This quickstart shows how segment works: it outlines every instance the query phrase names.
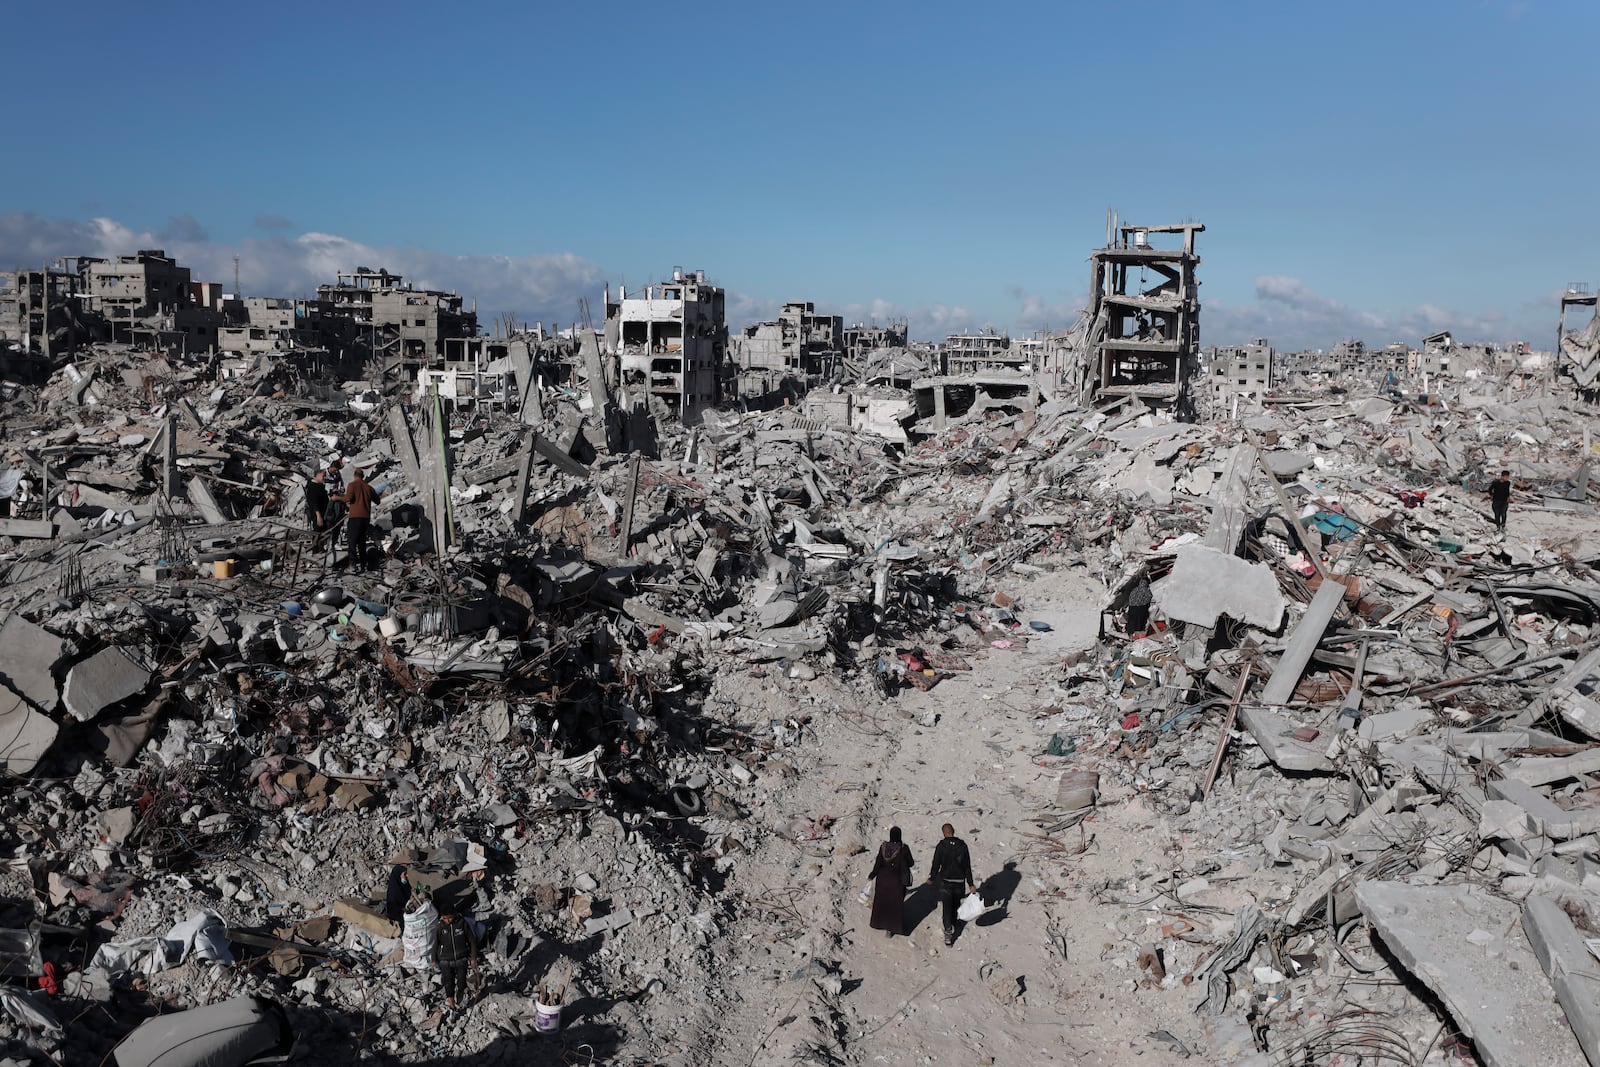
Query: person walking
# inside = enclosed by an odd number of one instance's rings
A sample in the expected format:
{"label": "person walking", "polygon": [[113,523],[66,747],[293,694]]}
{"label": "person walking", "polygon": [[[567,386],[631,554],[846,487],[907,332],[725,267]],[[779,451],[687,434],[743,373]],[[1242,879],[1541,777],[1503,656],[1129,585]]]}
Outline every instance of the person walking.
{"label": "person walking", "polygon": [[448,1006],[454,1011],[466,994],[466,975],[469,964],[476,967],[478,961],[476,940],[467,921],[454,909],[441,916],[434,952],[434,961],[440,971]]}
{"label": "person walking", "polygon": [[344,492],[333,497],[334,501],[346,504],[348,509],[346,520],[349,561],[359,570],[367,570],[366,542],[371,517],[372,505],[381,499],[382,494],[371,487],[364,479],[364,471],[358,467],[353,469],[353,477]]}
{"label": "person walking", "polygon": [[1512,486],[1510,479],[1510,470],[1502,470],[1499,479],[1491,483],[1488,491],[1491,501],[1494,523],[1502,532],[1506,525]]}
{"label": "person walking", "polygon": [[957,912],[963,894],[961,888],[964,883],[968,892],[975,892],[969,852],[966,843],[956,836],[953,824],[946,823],[941,826],[942,838],[934,849],[930,871],[926,884],[937,888],[941,901],[945,945],[953,945],[956,936]]}
{"label": "person walking", "polygon": [[912,885],[913,859],[910,850],[903,844],[901,828],[894,827],[890,829],[889,840],[880,846],[870,877],[874,882],[870,922],[870,928],[884,930],[887,937],[906,934],[904,919],[904,902],[906,890]]}

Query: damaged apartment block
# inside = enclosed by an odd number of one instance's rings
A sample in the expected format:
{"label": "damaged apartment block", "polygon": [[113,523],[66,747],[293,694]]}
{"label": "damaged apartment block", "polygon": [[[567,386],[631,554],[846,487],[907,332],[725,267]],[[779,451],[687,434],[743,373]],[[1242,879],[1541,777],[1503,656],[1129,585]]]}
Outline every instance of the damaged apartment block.
{"label": "damaged apartment block", "polygon": [[626,410],[647,409],[659,400],[669,415],[683,420],[719,401],[719,375],[728,347],[724,290],[709,283],[703,270],[686,274],[680,267],[674,269],[672,282],[647,286],[641,295],[630,297],[620,289],[618,302],[606,304],[606,344],[620,356],[623,405]]}

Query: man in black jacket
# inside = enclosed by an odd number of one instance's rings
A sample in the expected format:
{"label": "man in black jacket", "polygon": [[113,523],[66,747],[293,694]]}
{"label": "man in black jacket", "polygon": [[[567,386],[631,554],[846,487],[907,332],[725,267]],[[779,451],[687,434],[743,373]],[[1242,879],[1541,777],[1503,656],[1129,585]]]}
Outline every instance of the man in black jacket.
{"label": "man in black jacket", "polygon": [[304,485],[304,503],[308,523],[315,532],[319,540],[328,527],[329,496],[326,486],[327,471],[320,468]]}
{"label": "man in black jacket", "polygon": [[1509,470],[1502,470],[1497,481],[1491,482],[1488,492],[1491,501],[1494,524],[1501,530],[1505,529],[1512,487]]}
{"label": "man in black jacket", "polygon": [[466,976],[469,963],[475,966],[477,962],[477,944],[466,919],[457,912],[452,911],[442,914],[434,951],[435,961],[440,970],[448,1006],[453,1010],[458,1007],[458,998],[464,998],[466,989]]}
{"label": "man in black jacket", "polygon": [[934,849],[929,877],[926,884],[936,887],[941,899],[945,945],[953,944],[956,934],[957,912],[962,895],[962,884],[966,886],[968,892],[976,892],[967,845],[957,837],[952,824],[942,824],[942,839]]}

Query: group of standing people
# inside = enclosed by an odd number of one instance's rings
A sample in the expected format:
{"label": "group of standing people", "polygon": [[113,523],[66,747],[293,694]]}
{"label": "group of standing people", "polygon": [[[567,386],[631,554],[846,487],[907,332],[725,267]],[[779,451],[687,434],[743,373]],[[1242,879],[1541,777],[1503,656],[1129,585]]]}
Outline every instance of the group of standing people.
{"label": "group of standing people", "polygon": [[[912,888],[914,863],[910,850],[904,843],[901,828],[892,827],[888,840],[880,847],[869,877],[873,882],[870,928],[884,930],[889,937],[907,934],[904,908],[907,891]],[[935,847],[928,877],[923,885],[935,888],[941,902],[945,945],[953,945],[958,929],[958,911],[964,892],[976,892],[968,847],[956,834],[952,824],[946,823],[941,826],[941,839]]]}
{"label": "group of standing people", "polygon": [[382,493],[367,482],[362,468],[354,467],[352,479],[347,486],[342,486],[342,465],[337,460],[328,467],[317,470],[304,486],[304,498],[307,520],[315,534],[315,543],[318,548],[336,543],[338,525],[344,523],[348,551],[346,564],[362,571],[369,570],[367,544],[373,505],[382,499]]}

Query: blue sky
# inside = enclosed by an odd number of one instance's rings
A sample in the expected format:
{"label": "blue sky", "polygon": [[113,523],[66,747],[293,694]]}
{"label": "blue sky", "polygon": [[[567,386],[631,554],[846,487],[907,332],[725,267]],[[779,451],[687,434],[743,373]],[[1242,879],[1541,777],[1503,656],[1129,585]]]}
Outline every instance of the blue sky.
{"label": "blue sky", "polygon": [[229,281],[237,253],[246,293],[299,296],[340,268],[386,265],[478,298],[479,310],[568,322],[605,281],[639,285],[681,266],[704,269],[730,292],[730,317],[747,322],[800,298],[855,319],[908,315],[918,337],[990,324],[1016,332],[1068,325],[1085,300],[1088,250],[1103,242],[1107,207],[1134,223],[1201,220],[1202,340],[1209,345],[1265,335],[1281,347],[1325,346],[1352,335],[1377,345],[1451,327],[1460,338],[1553,342],[1556,293],[1570,280],[1600,280],[1595,44],[1600,6],[1590,2],[1079,4],[386,4],[16,4],[0,49],[13,106],[10,145],[27,150],[0,171],[0,268],[63,255],[166,246],[207,276]]}

